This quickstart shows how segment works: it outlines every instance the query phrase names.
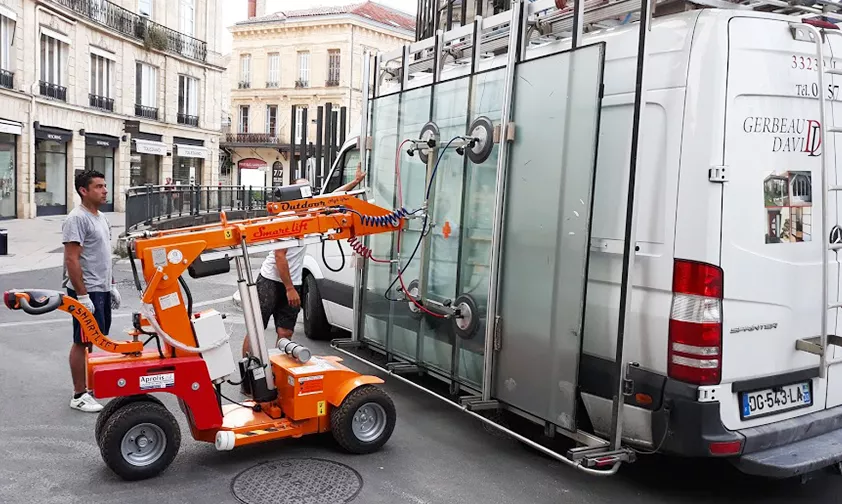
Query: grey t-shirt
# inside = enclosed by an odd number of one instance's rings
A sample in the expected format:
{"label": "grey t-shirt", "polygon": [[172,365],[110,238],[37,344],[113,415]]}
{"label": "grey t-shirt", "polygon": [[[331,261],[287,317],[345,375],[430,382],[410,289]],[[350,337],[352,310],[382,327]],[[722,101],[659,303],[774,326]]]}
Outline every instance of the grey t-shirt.
{"label": "grey t-shirt", "polygon": [[[88,292],[107,292],[111,290],[112,268],[111,226],[105,215],[100,212],[94,214],[89,210],[80,205],[69,213],[62,226],[62,243],[78,242],[82,247],[80,260],[84,284]],[[62,287],[73,289],[65,266]]]}

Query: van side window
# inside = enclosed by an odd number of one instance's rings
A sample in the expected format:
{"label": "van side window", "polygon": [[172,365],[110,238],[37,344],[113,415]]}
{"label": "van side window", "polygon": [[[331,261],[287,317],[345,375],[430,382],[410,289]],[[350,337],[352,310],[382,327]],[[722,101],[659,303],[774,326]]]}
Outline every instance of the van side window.
{"label": "van side window", "polygon": [[357,168],[360,162],[360,152],[356,149],[348,149],[344,154],[337,167],[333,172],[324,192],[329,193],[334,191],[343,185],[354,180]]}

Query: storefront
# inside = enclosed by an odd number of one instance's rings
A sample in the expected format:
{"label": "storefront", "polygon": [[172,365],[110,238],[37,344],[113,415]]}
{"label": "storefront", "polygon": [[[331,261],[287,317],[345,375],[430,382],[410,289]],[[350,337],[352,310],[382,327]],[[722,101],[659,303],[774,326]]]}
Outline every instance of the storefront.
{"label": "storefront", "polygon": [[204,141],[187,138],[178,137],[174,137],[173,182],[177,185],[201,185],[205,182],[203,175],[204,161],[208,155],[208,149],[204,147]]}
{"label": "storefront", "polygon": [[67,153],[68,149],[68,143],[72,138],[72,130],[42,126],[35,122],[35,169],[34,192],[37,216],[50,215],[61,215],[67,213],[67,201],[68,185],[67,181],[68,165]]}
{"label": "storefront", "polygon": [[101,211],[112,212],[114,209],[114,195],[116,191],[114,184],[115,153],[120,141],[118,137],[106,135],[90,133],[85,133],[85,140],[86,145],[85,158],[85,170],[94,170],[104,174],[108,190],[107,203],[101,207]]}
{"label": "storefront", "polygon": [[154,185],[161,185],[161,169],[163,157],[167,156],[167,145],[161,141],[161,135],[157,135],[146,133],[136,133],[133,134],[130,164],[130,187],[136,187],[149,184]]}
{"label": "storefront", "polygon": [[0,119],[0,220],[13,218],[17,217],[16,207],[17,203],[16,196],[17,142],[22,132],[22,124],[15,122]]}
{"label": "storefront", "polygon": [[263,188],[266,184],[266,171],[268,166],[266,162],[261,159],[255,158],[246,158],[238,161],[238,173],[239,177],[238,184],[246,187],[251,186],[257,188]]}

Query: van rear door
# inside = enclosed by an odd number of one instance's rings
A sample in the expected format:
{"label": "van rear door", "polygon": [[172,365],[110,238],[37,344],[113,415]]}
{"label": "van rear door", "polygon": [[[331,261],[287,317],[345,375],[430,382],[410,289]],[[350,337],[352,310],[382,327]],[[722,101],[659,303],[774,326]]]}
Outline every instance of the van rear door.
{"label": "van rear door", "polygon": [[[720,399],[723,424],[731,430],[770,423],[825,409],[827,381],[818,377],[819,357],[796,349],[796,340],[821,334],[821,317],[827,317],[829,334],[836,332],[836,313],[821,309],[822,248],[827,244],[821,229],[821,153],[835,159],[833,143],[821,144],[815,43],[796,40],[787,21],[754,17],[733,17],[728,24],[729,49],[725,151],[726,178],[723,195],[721,258],[724,282],[722,313],[722,385]],[[837,292],[839,267],[832,253],[828,280],[830,293]],[[834,209],[830,222],[836,221],[836,196],[832,192],[827,204]],[[829,176],[831,185],[839,183],[834,170]]]}

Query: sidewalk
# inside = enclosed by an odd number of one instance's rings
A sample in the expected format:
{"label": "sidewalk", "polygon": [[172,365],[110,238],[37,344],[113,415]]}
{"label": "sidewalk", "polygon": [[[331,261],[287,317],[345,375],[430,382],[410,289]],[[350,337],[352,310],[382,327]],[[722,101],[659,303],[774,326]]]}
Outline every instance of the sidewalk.
{"label": "sidewalk", "polygon": [[[0,257],[0,275],[57,267],[61,267],[63,262],[63,246],[61,242],[61,233],[62,223],[66,216],[61,215],[26,219],[4,220],[0,221],[0,228],[8,231],[8,255]],[[112,250],[116,245],[120,234],[124,232],[125,222],[125,213],[105,213],[112,225]]]}

